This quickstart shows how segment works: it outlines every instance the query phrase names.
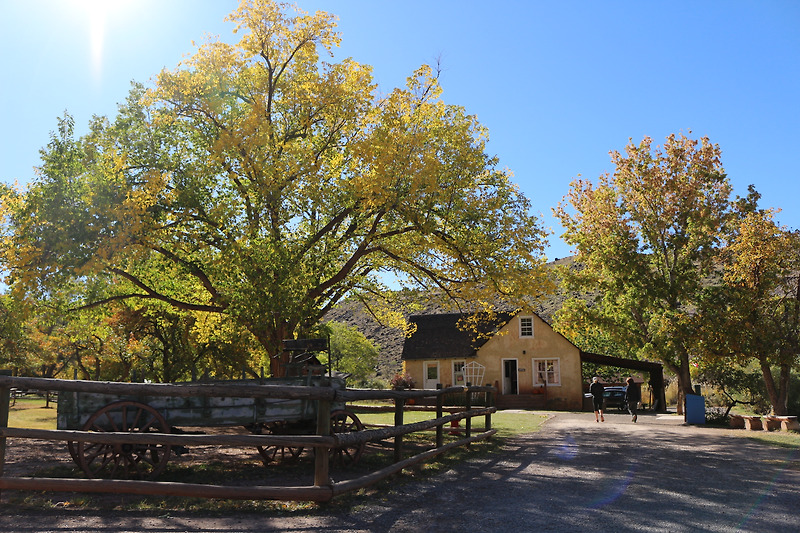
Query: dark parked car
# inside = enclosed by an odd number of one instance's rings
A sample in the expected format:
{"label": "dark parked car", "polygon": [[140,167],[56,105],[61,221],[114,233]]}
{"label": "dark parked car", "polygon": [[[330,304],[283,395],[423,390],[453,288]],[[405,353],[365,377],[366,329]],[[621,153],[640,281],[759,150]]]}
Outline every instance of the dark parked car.
{"label": "dark parked car", "polygon": [[616,407],[621,410],[626,410],[625,393],[625,387],[611,386],[609,387],[605,387],[604,394],[605,408],[608,409],[614,407]]}

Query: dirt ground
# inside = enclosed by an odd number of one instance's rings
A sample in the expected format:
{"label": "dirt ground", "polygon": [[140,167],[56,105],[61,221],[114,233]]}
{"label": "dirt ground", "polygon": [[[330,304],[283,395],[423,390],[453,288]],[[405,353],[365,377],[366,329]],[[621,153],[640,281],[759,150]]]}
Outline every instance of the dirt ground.
{"label": "dirt ground", "polygon": [[[595,423],[591,413],[557,413],[545,425],[542,431],[509,440],[497,454],[474,456],[439,474],[410,479],[407,475],[371,494],[350,496],[329,505],[279,511],[214,513],[169,509],[161,511],[120,510],[114,506],[91,510],[63,506],[45,510],[28,510],[10,505],[5,492],[0,507],[0,530],[19,533],[81,531],[96,533],[124,533],[138,531],[179,532],[250,532],[254,531],[341,532],[558,531],[660,531],[683,532],[800,531],[800,454],[796,448],[784,448],[752,441],[745,431],[684,425],[676,415],[643,414],[635,425],[623,414],[606,415],[606,423]],[[8,470],[53,461],[70,461],[64,450],[33,451],[21,459],[11,445],[9,459],[15,457]]]}
{"label": "dirt ground", "polygon": [[[230,480],[200,479],[200,483],[290,486],[313,485],[313,459],[311,450],[303,450],[299,459],[276,457],[279,467],[275,468],[274,463],[266,464],[255,447],[234,448],[209,445],[194,445],[180,453],[172,452],[168,461],[169,469],[182,472],[207,469],[208,465],[221,465],[217,469],[230,471]],[[26,477],[46,476],[51,477],[86,477],[71,457],[66,443],[40,440],[8,438],[4,475]],[[136,498],[130,495],[105,495],[101,493],[92,493],[93,507],[119,507],[120,498]],[[185,431],[209,434],[250,434],[245,428],[205,428],[180,428]],[[354,477],[364,472],[364,467],[338,468],[332,465],[338,481]],[[44,498],[57,503],[64,502],[68,507],[75,494],[50,494]],[[23,492],[7,491],[2,500],[12,500]],[[161,481],[169,480],[169,470],[157,478]]]}

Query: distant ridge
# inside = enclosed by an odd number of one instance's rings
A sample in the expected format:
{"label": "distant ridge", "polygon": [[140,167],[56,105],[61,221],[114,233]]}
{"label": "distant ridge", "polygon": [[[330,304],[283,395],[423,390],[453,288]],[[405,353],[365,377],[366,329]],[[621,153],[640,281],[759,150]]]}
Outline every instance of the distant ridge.
{"label": "distant ridge", "polygon": [[[389,378],[401,369],[401,358],[405,337],[402,331],[382,325],[370,314],[361,302],[350,300],[339,305],[326,314],[324,320],[343,323],[358,330],[379,349],[378,364],[378,373],[380,377]],[[567,297],[559,287],[553,295],[537,303],[535,311],[542,319],[551,324],[555,314],[563,305]],[[416,309],[407,315],[433,314],[448,313],[456,310],[432,305],[422,310]],[[572,266],[575,262],[574,255],[547,263],[547,266]]]}

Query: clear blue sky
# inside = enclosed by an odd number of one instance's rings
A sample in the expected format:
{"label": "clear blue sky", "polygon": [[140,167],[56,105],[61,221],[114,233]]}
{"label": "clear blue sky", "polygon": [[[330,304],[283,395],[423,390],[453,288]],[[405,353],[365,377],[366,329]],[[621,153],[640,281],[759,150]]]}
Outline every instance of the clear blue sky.
{"label": "clear blue sky", "polygon": [[[491,130],[490,152],[497,155],[554,233],[548,255],[552,259],[570,254],[550,211],[568,191],[570,181],[579,175],[593,180],[611,168],[608,151],[622,150],[630,137],[638,141],[648,134],[660,145],[668,134],[692,131],[694,137],[708,136],[723,149],[723,163],[738,195],[752,182],[763,195],[763,206],[783,208],[777,220],[797,230],[800,222],[800,1],[632,1],[340,0],[298,0],[298,5],[307,11],[324,10],[339,15],[343,43],[338,55],[372,65],[383,91],[399,86],[418,65],[441,60],[445,101],[463,106]],[[28,181],[58,117],[67,109],[83,134],[92,114],[112,116],[127,94],[131,80],[147,82],[163,68],[173,68],[207,32],[230,41],[232,25],[222,20],[238,3],[233,0],[0,0],[0,180],[7,183]]]}

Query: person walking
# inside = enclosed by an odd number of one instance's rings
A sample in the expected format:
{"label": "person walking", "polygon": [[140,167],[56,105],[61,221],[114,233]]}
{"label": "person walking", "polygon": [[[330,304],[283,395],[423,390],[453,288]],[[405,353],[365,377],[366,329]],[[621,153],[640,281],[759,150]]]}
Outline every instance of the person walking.
{"label": "person walking", "polygon": [[599,379],[596,375],[592,380],[589,390],[592,396],[593,405],[596,422],[600,421],[604,422],[603,410],[604,396],[603,398],[604,386],[599,381]]}
{"label": "person walking", "polygon": [[641,393],[638,385],[634,381],[633,377],[628,377],[626,381],[625,400],[628,410],[631,415],[632,422],[637,423],[637,412],[638,405],[641,400]]}

